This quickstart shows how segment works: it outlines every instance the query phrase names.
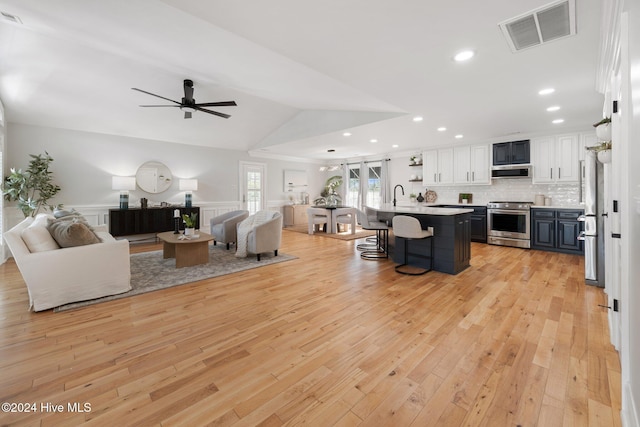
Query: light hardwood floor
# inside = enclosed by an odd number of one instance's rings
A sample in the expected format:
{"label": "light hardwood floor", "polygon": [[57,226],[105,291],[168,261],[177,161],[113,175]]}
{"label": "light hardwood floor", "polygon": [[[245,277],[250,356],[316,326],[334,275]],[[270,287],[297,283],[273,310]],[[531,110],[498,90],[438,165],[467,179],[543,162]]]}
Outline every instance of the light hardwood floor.
{"label": "light hardwood floor", "polygon": [[[37,413],[0,413],[0,425],[197,426],[201,425],[266,426],[295,425],[334,426],[620,426],[620,369],[618,357],[609,340],[604,292],[584,285],[582,257],[477,244],[472,244],[472,267],[455,276],[434,272],[415,277],[395,274],[393,261],[362,261],[354,246],[359,241],[344,241],[284,231],[281,252],[299,256],[296,260],[67,312],[29,312],[27,290],[12,259],[0,268],[0,402],[36,403]],[[90,404],[90,412],[69,412],[66,404]],[[63,413],[43,412],[42,404],[64,404]],[[141,246],[133,251],[155,249],[159,246]]]}

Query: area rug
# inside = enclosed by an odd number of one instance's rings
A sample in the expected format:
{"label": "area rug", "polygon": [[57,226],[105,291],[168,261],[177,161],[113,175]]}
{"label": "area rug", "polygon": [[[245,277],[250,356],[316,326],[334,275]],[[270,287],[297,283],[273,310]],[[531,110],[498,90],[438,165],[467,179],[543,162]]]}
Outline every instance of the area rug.
{"label": "area rug", "polygon": [[[326,233],[322,231],[318,231],[314,233],[314,235],[336,239],[343,240],[351,240],[363,238],[376,235],[376,230],[364,230],[360,227],[356,227],[356,233],[352,235],[350,231],[338,233]],[[308,234],[308,225],[295,225],[293,226],[288,226],[283,230],[286,230],[306,234]]]}
{"label": "area rug", "polygon": [[226,245],[213,246],[209,244],[209,263],[191,267],[175,268],[175,259],[163,259],[162,251],[156,251],[134,254],[130,256],[131,282],[132,290],[124,293],[81,302],[75,302],[58,307],[53,310],[57,312],[78,308],[89,305],[128,297],[206,279],[296,259],[297,257],[281,253],[276,256],[272,253],[262,254],[259,262],[254,255],[244,258],[236,258],[234,248],[226,250]]}

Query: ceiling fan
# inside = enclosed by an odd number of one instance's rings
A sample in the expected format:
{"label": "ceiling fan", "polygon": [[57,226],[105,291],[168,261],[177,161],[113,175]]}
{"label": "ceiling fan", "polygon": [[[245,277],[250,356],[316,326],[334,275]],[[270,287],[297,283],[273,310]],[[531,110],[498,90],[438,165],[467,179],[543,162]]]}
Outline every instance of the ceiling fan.
{"label": "ceiling fan", "polygon": [[172,102],[177,105],[140,105],[140,107],[178,107],[185,112],[184,118],[188,119],[192,117],[192,113],[196,111],[200,111],[221,117],[226,119],[230,117],[230,115],[206,109],[201,107],[237,106],[235,101],[214,102],[202,103],[197,103],[193,97],[193,81],[185,78],[184,83],[184,96],[180,102],[136,88],[131,89],[153,96]]}

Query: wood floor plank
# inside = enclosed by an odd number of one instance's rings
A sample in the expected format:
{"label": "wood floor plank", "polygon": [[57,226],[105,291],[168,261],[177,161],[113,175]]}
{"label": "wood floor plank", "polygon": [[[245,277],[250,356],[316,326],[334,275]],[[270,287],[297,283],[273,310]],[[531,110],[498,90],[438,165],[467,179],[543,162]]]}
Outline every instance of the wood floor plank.
{"label": "wood floor plank", "polygon": [[[456,276],[435,272],[413,277],[396,274],[392,260],[363,261],[355,246],[362,241],[344,241],[284,231],[281,252],[298,256],[295,260],[65,312],[29,312],[27,290],[13,259],[0,266],[0,399],[9,402],[91,403],[90,413],[0,413],[0,425],[25,426],[105,425],[220,426],[402,426],[599,425],[620,426],[620,366],[617,353],[610,343],[606,311],[597,305],[607,301],[602,289],[586,286],[583,281],[584,263],[578,256],[472,243],[471,267]],[[132,245],[132,254],[161,248],[156,244]]]}

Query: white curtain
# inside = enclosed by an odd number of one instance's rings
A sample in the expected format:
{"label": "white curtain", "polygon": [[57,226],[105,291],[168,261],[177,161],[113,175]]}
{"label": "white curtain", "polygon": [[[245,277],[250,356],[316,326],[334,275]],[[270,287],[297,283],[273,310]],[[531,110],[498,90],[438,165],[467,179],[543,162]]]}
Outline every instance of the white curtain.
{"label": "white curtain", "polygon": [[380,200],[381,204],[389,203],[391,196],[391,191],[389,173],[389,159],[382,159],[381,165],[380,188]]}
{"label": "white curtain", "polygon": [[342,203],[344,206],[348,202],[349,182],[349,178],[350,172],[348,164],[345,163],[341,165],[342,169],[342,180],[341,193]]}
{"label": "white curtain", "polygon": [[366,206],[367,201],[368,183],[369,171],[366,162],[361,161],[359,175],[360,181],[358,199],[359,204],[358,208],[363,209],[363,206]]}

